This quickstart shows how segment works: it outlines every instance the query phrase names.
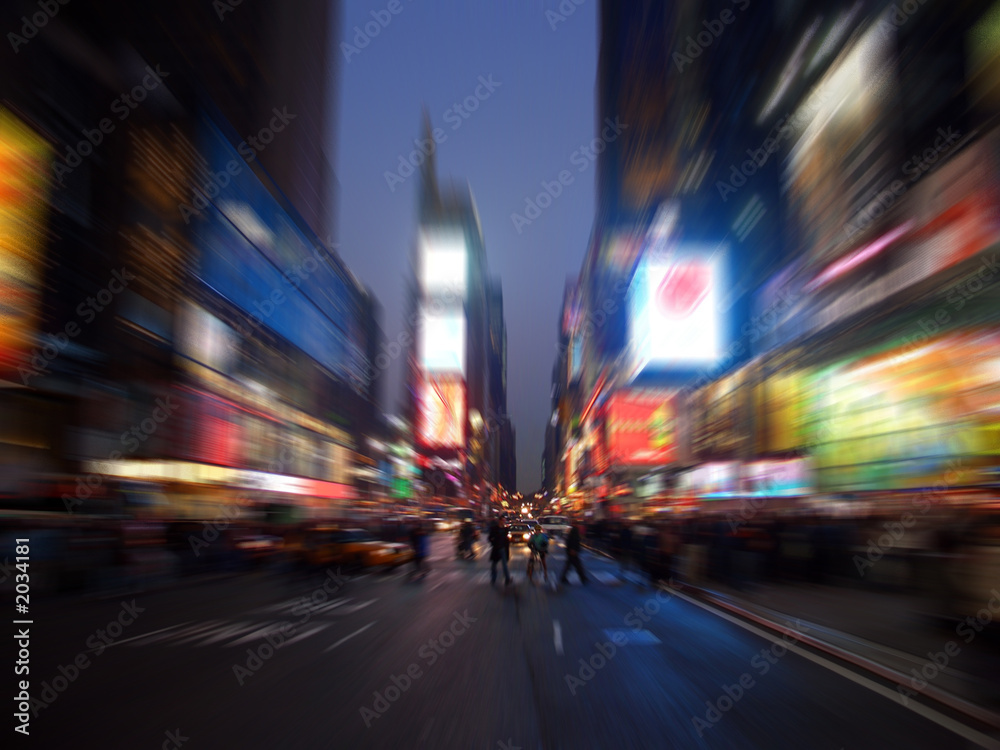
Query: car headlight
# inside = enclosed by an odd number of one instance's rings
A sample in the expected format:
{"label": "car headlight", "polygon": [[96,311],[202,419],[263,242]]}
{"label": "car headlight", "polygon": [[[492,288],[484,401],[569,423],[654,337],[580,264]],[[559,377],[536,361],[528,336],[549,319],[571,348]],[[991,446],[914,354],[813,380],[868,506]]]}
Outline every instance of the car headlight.
{"label": "car headlight", "polygon": [[526,533],[522,536],[524,540],[528,540],[530,538],[530,534]]}

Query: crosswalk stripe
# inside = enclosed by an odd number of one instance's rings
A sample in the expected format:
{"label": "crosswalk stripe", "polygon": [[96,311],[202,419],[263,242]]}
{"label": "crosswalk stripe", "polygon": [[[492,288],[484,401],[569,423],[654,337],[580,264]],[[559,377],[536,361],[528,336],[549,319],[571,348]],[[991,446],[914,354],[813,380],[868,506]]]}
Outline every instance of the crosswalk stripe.
{"label": "crosswalk stripe", "polygon": [[259,626],[258,622],[241,622],[224,627],[209,635],[197,645],[201,647],[214,643],[229,637],[235,637]]}
{"label": "crosswalk stripe", "polygon": [[284,627],[288,627],[290,623],[281,622],[277,623],[270,623],[249,633],[241,638],[226,644],[227,648],[233,647],[240,644],[256,640],[260,640],[267,637],[271,633],[279,631]]}
{"label": "crosswalk stripe", "polygon": [[377,623],[373,622],[359,629],[339,640],[335,643],[327,647],[323,652],[327,652],[335,648],[348,640],[370,628]]}
{"label": "crosswalk stripe", "polygon": [[197,640],[203,638],[209,633],[220,627],[225,627],[226,621],[213,620],[201,628],[191,632],[182,635],[170,641],[170,645],[176,645]]}
{"label": "crosswalk stripe", "polygon": [[331,623],[323,623],[312,628],[312,629],[305,631],[284,643],[281,644],[281,647],[287,646],[311,636],[329,627]]}
{"label": "crosswalk stripe", "polygon": [[133,645],[138,645],[135,642],[164,632],[175,628],[187,626],[190,621],[176,625],[167,627],[141,635],[135,636],[131,638],[113,642],[106,647],[117,645],[122,645],[126,643],[132,642]]}
{"label": "crosswalk stripe", "polygon": [[340,610],[337,614],[344,615],[351,614],[365,608],[379,600],[374,599],[367,601]]}
{"label": "crosswalk stripe", "polygon": [[213,620],[208,624],[202,623],[200,624],[196,623],[177,631],[155,635],[144,640],[142,645],[146,645],[152,643],[179,637],[185,637],[190,634],[204,631],[219,625],[221,621]]}

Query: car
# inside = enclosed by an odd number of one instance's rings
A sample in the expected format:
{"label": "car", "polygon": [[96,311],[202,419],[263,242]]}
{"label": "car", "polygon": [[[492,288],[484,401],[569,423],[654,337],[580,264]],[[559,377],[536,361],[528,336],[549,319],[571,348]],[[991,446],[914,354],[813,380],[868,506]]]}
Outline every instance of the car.
{"label": "car", "polygon": [[534,531],[533,527],[527,523],[513,523],[508,530],[508,538],[511,544],[527,544]]}
{"label": "car", "polygon": [[430,523],[435,531],[441,532],[444,531],[452,531],[455,527],[455,523],[445,518],[438,517],[434,517],[427,520]]}
{"label": "car", "polygon": [[379,541],[370,532],[359,528],[342,529],[338,528],[319,529],[307,545],[307,557],[314,566],[342,565],[349,568],[361,568],[385,566],[394,567],[413,561],[414,552],[409,544]]}
{"label": "car", "polygon": [[540,517],[539,523],[549,536],[556,538],[565,536],[570,531],[571,525],[567,517],[558,515],[548,515]]}

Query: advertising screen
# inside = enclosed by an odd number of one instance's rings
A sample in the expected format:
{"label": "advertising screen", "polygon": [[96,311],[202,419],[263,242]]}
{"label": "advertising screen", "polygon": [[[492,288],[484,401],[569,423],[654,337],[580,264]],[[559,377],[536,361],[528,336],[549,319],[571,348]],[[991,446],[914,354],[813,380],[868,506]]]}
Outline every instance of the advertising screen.
{"label": "advertising screen", "polygon": [[422,315],[420,341],[420,363],[425,372],[438,373],[458,373],[464,375],[465,367],[466,330],[464,313],[459,311],[453,312],[428,312]]}
{"label": "advertising screen", "polygon": [[427,295],[453,297],[456,302],[464,300],[467,286],[467,259],[468,255],[464,233],[460,230],[434,230],[424,229],[420,236],[420,259],[421,265],[420,278],[423,289]]}
{"label": "advertising screen", "polygon": [[572,383],[579,379],[582,365],[583,351],[583,335],[577,334],[573,339],[570,354],[569,379]]}
{"label": "advertising screen", "polygon": [[996,462],[1000,407],[1000,390],[997,381],[999,335],[985,329],[940,337],[921,346],[904,348],[871,357],[846,361],[816,374],[813,389],[812,417],[822,426],[815,449],[818,485],[825,490],[871,490],[930,486],[942,482],[950,486],[976,482],[978,467]]}
{"label": "advertising screen", "polygon": [[636,373],[646,369],[660,370],[713,364],[720,358],[722,345],[718,304],[718,288],[722,267],[720,255],[679,254],[664,260],[652,258],[642,262],[629,289],[629,341]]}
{"label": "advertising screen", "polygon": [[0,106],[0,372],[14,370],[31,348],[36,326],[42,279],[42,250],[44,245],[50,149],[46,142],[18,120],[8,111]]}
{"label": "advertising screen", "polygon": [[620,466],[636,465],[640,466],[661,465],[674,460],[676,449],[676,409],[673,394],[666,391],[623,391],[610,396],[607,405],[606,430],[610,462]]}
{"label": "advertising screen", "polygon": [[812,485],[808,463],[804,458],[780,461],[760,461],[747,464],[743,469],[748,493],[755,496],[766,497],[796,497],[810,494]]}
{"label": "advertising screen", "polygon": [[419,405],[419,423],[418,438],[423,445],[430,447],[460,447],[464,445],[465,395],[465,385],[462,379],[455,377],[430,376],[420,384]]}
{"label": "advertising screen", "polygon": [[679,486],[683,491],[697,497],[709,499],[720,499],[736,497],[740,495],[740,465],[736,462],[716,462],[703,465],[681,476]]}
{"label": "advertising screen", "polygon": [[[210,181],[199,190],[193,205],[204,206],[193,221],[198,249],[197,275],[205,284],[240,308],[247,317],[241,333],[251,338],[258,327],[266,327],[287,340],[339,375],[346,376],[359,368],[351,356],[349,338],[356,312],[351,298],[352,289],[336,262],[324,251],[317,248],[318,240],[305,234],[224,135],[207,117],[203,122],[200,148],[212,174],[230,173],[232,177],[222,188]],[[207,202],[199,193],[219,195]]]}

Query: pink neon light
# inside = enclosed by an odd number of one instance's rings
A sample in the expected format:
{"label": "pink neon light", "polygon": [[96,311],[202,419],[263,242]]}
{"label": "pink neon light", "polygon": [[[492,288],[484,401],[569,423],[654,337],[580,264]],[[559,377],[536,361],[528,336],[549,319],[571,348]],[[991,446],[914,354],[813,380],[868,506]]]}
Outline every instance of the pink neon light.
{"label": "pink neon light", "polygon": [[812,291],[835,278],[849,271],[878,254],[890,244],[911,229],[914,221],[911,220],[875,240],[870,244],[858,250],[828,267],[806,286],[806,291]]}

